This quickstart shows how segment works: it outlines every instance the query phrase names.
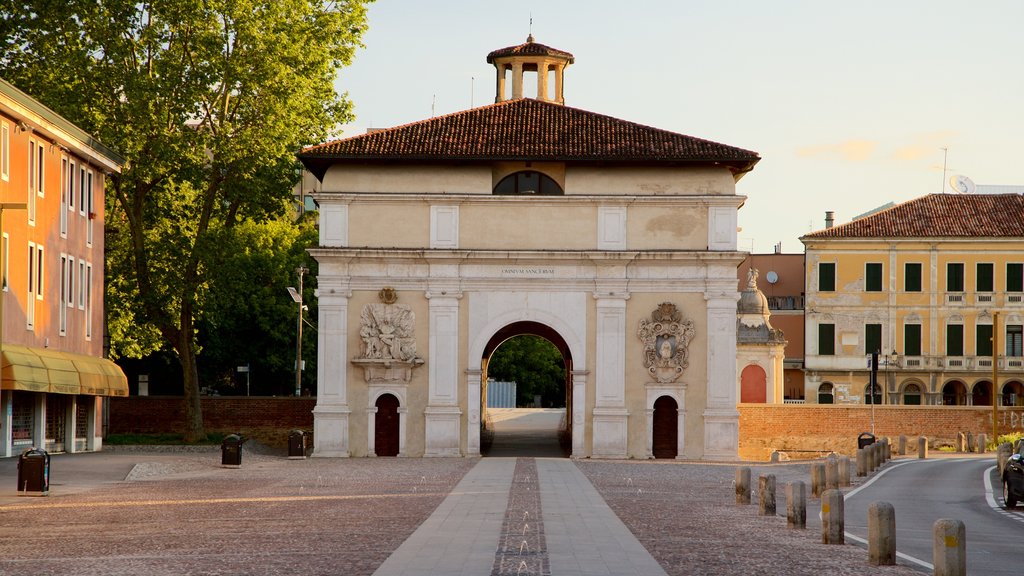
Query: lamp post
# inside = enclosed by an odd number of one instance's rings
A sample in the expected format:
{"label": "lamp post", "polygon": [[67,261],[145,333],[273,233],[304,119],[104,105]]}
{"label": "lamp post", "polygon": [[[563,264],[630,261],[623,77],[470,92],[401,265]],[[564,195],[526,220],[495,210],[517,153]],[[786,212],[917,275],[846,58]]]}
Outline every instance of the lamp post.
{"label": "lamp post", "polygon": [[[8,279],[6,273],[6,264],[4,250],[5,247],[2,243],[3,219],[3,212],[6,210],[23,210],[27,209],[27,203],[7,202],[0,202],[0,281],[3,285],[0,289],[6,289]],[[3,309],[4,297],[0,291],[0,362],[2,362],[3,324]]]}
{"label": "lamp post", "polygon": [[305,266],[299,266],[296,270],[298,277],[298,290],[292,287],[288,287],[288,291],[292,298],[298,304],[296,351],[295,382],[295,396],[301,396],[301,383],[302,361],[301,353],[302,345],[303,301],[302,293],[303,287],[303,275],[309,271]]}

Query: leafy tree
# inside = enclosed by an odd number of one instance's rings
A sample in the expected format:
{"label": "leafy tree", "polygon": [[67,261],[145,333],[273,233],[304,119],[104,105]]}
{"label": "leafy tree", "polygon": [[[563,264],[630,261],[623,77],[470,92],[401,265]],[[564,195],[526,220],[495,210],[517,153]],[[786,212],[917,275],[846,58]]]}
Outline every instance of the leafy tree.
{"label": "leafy tree", "polygon": [[173,349],[182,367],[188,441],[203,436],[197,361],[197,320],[206,306],[211,278],[217,274],[208,261],[224,231],[245,220],[262,221],[280,212],[297,178],[295,153],[301,146],[325,140],[329,130],[350,118],[350,103],[333,88],[337,68],[349,63],[366,28],[365,0],[8,0],[0,4],[0,74],[127,157],[123,173],[107,181],[107,307],[112,356],[137,357],[166,346]]}
{"label": "leafy tree", "polygon": [[[308,214],[296,225],[288,218],[258,222],[243,222],[231,228],[219,231],[216,244],[216,252],[211,258],[219,272],[211,279],[205,307],[197,324],[203,351],[199,358],[200,380],[223,394],[245,394],[245,376],[239,376],[236,366],[248,364],[251,391],[255,395],[288,395],[294,392],[295,347],[297,306],[284,289],[288,285],[297,287],[296,268],[301,265],[311,269],[304,282],[303,302],[309,308],[303,318],[316,318],[315,299],[311,297],[315,288],[316,266],[304,250],[318,243],[315,214]],[[304,328],[302,356],[306,365],[304,376],[315,373],[315,334],[308,323]]]}
{"label": "leafy tree", "polygon": [[532,403],[535,395],[541,395],[543,406],[565,407],[565,362],[559,350],[549,341],[541,337],[530,335],[520,335],[506,340],[492,354],[487,365],[487,377],[500,381],[515,381],[517,385],[517,406],[525,406]]}

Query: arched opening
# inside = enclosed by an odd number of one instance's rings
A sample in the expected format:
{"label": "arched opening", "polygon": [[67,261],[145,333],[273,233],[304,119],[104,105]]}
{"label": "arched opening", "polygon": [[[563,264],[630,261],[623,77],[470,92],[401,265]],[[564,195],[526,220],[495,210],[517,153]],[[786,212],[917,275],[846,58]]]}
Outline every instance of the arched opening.
{"label": "arched opening", "polygon": [[992,406],[992,392],[991,382],[987,381],[979,381],[973,387],[971,397],[971,404],[975,406]]}
{"label": "arched opening", "polygon": [[818,404],[834,404],[833,384],[827,382],[820,385],[818,389],[817,400]]}
{"label": "arched opening", "polygon": [[1024,384],[1018,381],[1009,381],[1002,387],[1001,401],[1004,406],[1020,406],[1024,405]]}
{"label": "arched opening", "polygon": [[545,174],[534,170],[526,170],[513,173],[505,177],[494,187],[493,194],[498,195],[564,195],[563,191],[559,184]]}
{"label": "arched opening", "polygon": [[942,392],[943,405],[967,405],[967,391],[965,383],[955,380],[944,385]]}
{"label": "arched opening", "polygon": [[[571,429],[572,415],[571,356],[567,343],[554,329],[536,322],[524,321],[510,324],[497,331],[488,342],[483,351],[481,385],[481,453],[490,456],[568,456],[572,445]],[[499,408],[488,405],[487,396],[496,397],[487,390],[491,380],[511,383],[515,388],[515,408]]]}
{"label": "arched opening", "polygon": [[675,399],[669,396],[661,396],[653,404],[652,441],[652,451],[655,458],[662,459],[672,459],[678,455],[678,405]]}
{"label": "arched opening", "polygon": [[919,386],[913,382],[904,386],[903,397],[903,405],[921,405],[921,390]]}
{"label": "arched opening", "polygon": [[752,364],[747,366],[742,370],[740,380],[741,380],[740,403],[766,403],[767,399],[767,377],[764,369],[756,365]]}
{"label": "arched opening", "polygon": [[376,401],[375,405],[376,409],[374,424],[374,450],[376,455],[384,457],[395,456],[399,455],[399,441],[400,425],[398,409],[400,404],[398,398],[391,394],[382,394]]}

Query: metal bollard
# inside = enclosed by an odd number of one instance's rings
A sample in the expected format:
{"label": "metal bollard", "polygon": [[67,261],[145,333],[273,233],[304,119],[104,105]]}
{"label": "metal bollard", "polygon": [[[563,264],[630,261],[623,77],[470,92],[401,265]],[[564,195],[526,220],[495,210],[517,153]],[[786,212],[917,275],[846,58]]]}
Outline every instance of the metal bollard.
{"label": "metal bollard", "polygon": [[822,525],[822,542],[825,544],[844,544],[844,500],[843,493],[839,490],[826,490],[822,495],[821,505]]}
{"label": "metal bollard", "polygon": [[776,516],[776,477],[772,474],[759,476],[759,515],[764,516]]}
{"label": "metal bollard", "polygon": [[868,538],[869,564],[877,566],[884,565],[896,565],[895,516],[894,507],[888,502],[879,501],[871,504],[868,509]]}
{"label": "metal bollard", "polygon": [[907,454],[907,439],[905,435],[900,435],[898,441],[898,455],[903,456]]}
{"label": "metal bollard", "polygon": [[741,467],[736,470],[735,477],[736,504],[750,504],[751,496],[751,471],[749,467]]}
{"label": "metal bollard", "polygon": [[787,508],[787,527],[797,529],[806,529],[806,493],[804,481],[796,481],[788,484],[786,488]]}
{"label": "metal bollard", "polygon": [[811,464],[811,487],[812,497],[817,498],[821,496],[825,488],[825,467],[823,463],[816,462]]}
{"label": "metal bollard", "polygon": [[962,521],[954,519],[938,519],[933,526],[933,576],[966,576],[966,541],[965,526]]}
{"label": "metal bollard", "polygon": [[851,485],[850,462],[850,458],[844,455],[839,457],[838,463],[839,483],[841,487],[847,487]]}
{"label": "metal bollard", "polygon": [[867,448],[861,448],[857,450],[856,459],[857,473],[856,471],[858,477],[863,477],[867,475]]}
{"label": "metal bollard", "polygon": [[825,485],[826,489],[834,489],[839,488],[839,467],[838,460],[833,456],[831,456],[825,460]]}
{"label": "metal bollard", "polygon": [[987,452],[987,435],[984,433],[980,433],[977,438],[977,453],[983,453]]}
{"label": "metal bollard", "polygon": [[922,436],[923,437],[918,437],[918,459],[926,459],[928,456],[928,443],[927,438]]}

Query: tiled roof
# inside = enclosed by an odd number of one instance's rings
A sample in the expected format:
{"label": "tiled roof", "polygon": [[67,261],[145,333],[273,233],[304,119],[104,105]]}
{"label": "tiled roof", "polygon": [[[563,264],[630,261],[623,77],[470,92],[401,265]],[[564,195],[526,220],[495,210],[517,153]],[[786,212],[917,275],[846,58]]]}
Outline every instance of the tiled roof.
{"label": "tiled roof", "polygon": [[435,162],[551,161],[584,163],[701,164],[719,164],[728,166],[737,172],[749,171],[760,158],[754,152],[548,102],[524,98],[497,103],[422,121],[306,148],[297,157],[320,178],[331,164],[351,162],[363,163],[376,161]]}
{"label": "tiled roof", "polygon": [[574,61],[574,57],[571,53],[553,48],[533,41],[532,35],[530,35],[526,43],[515,46],[508,47],[495,50],[489,53],[486,60],[489,63],[493,63],[494,58],[514,56],[550,56],[567,59],[571,65]]}
{"label": "tiled roof", "polygon": [[840,225],[807,234],[800,239],[844,238],[918,238],[943,237],[1024,237],[1024,197],[1016,194],[931,194],[892,207],[874,214]]}

